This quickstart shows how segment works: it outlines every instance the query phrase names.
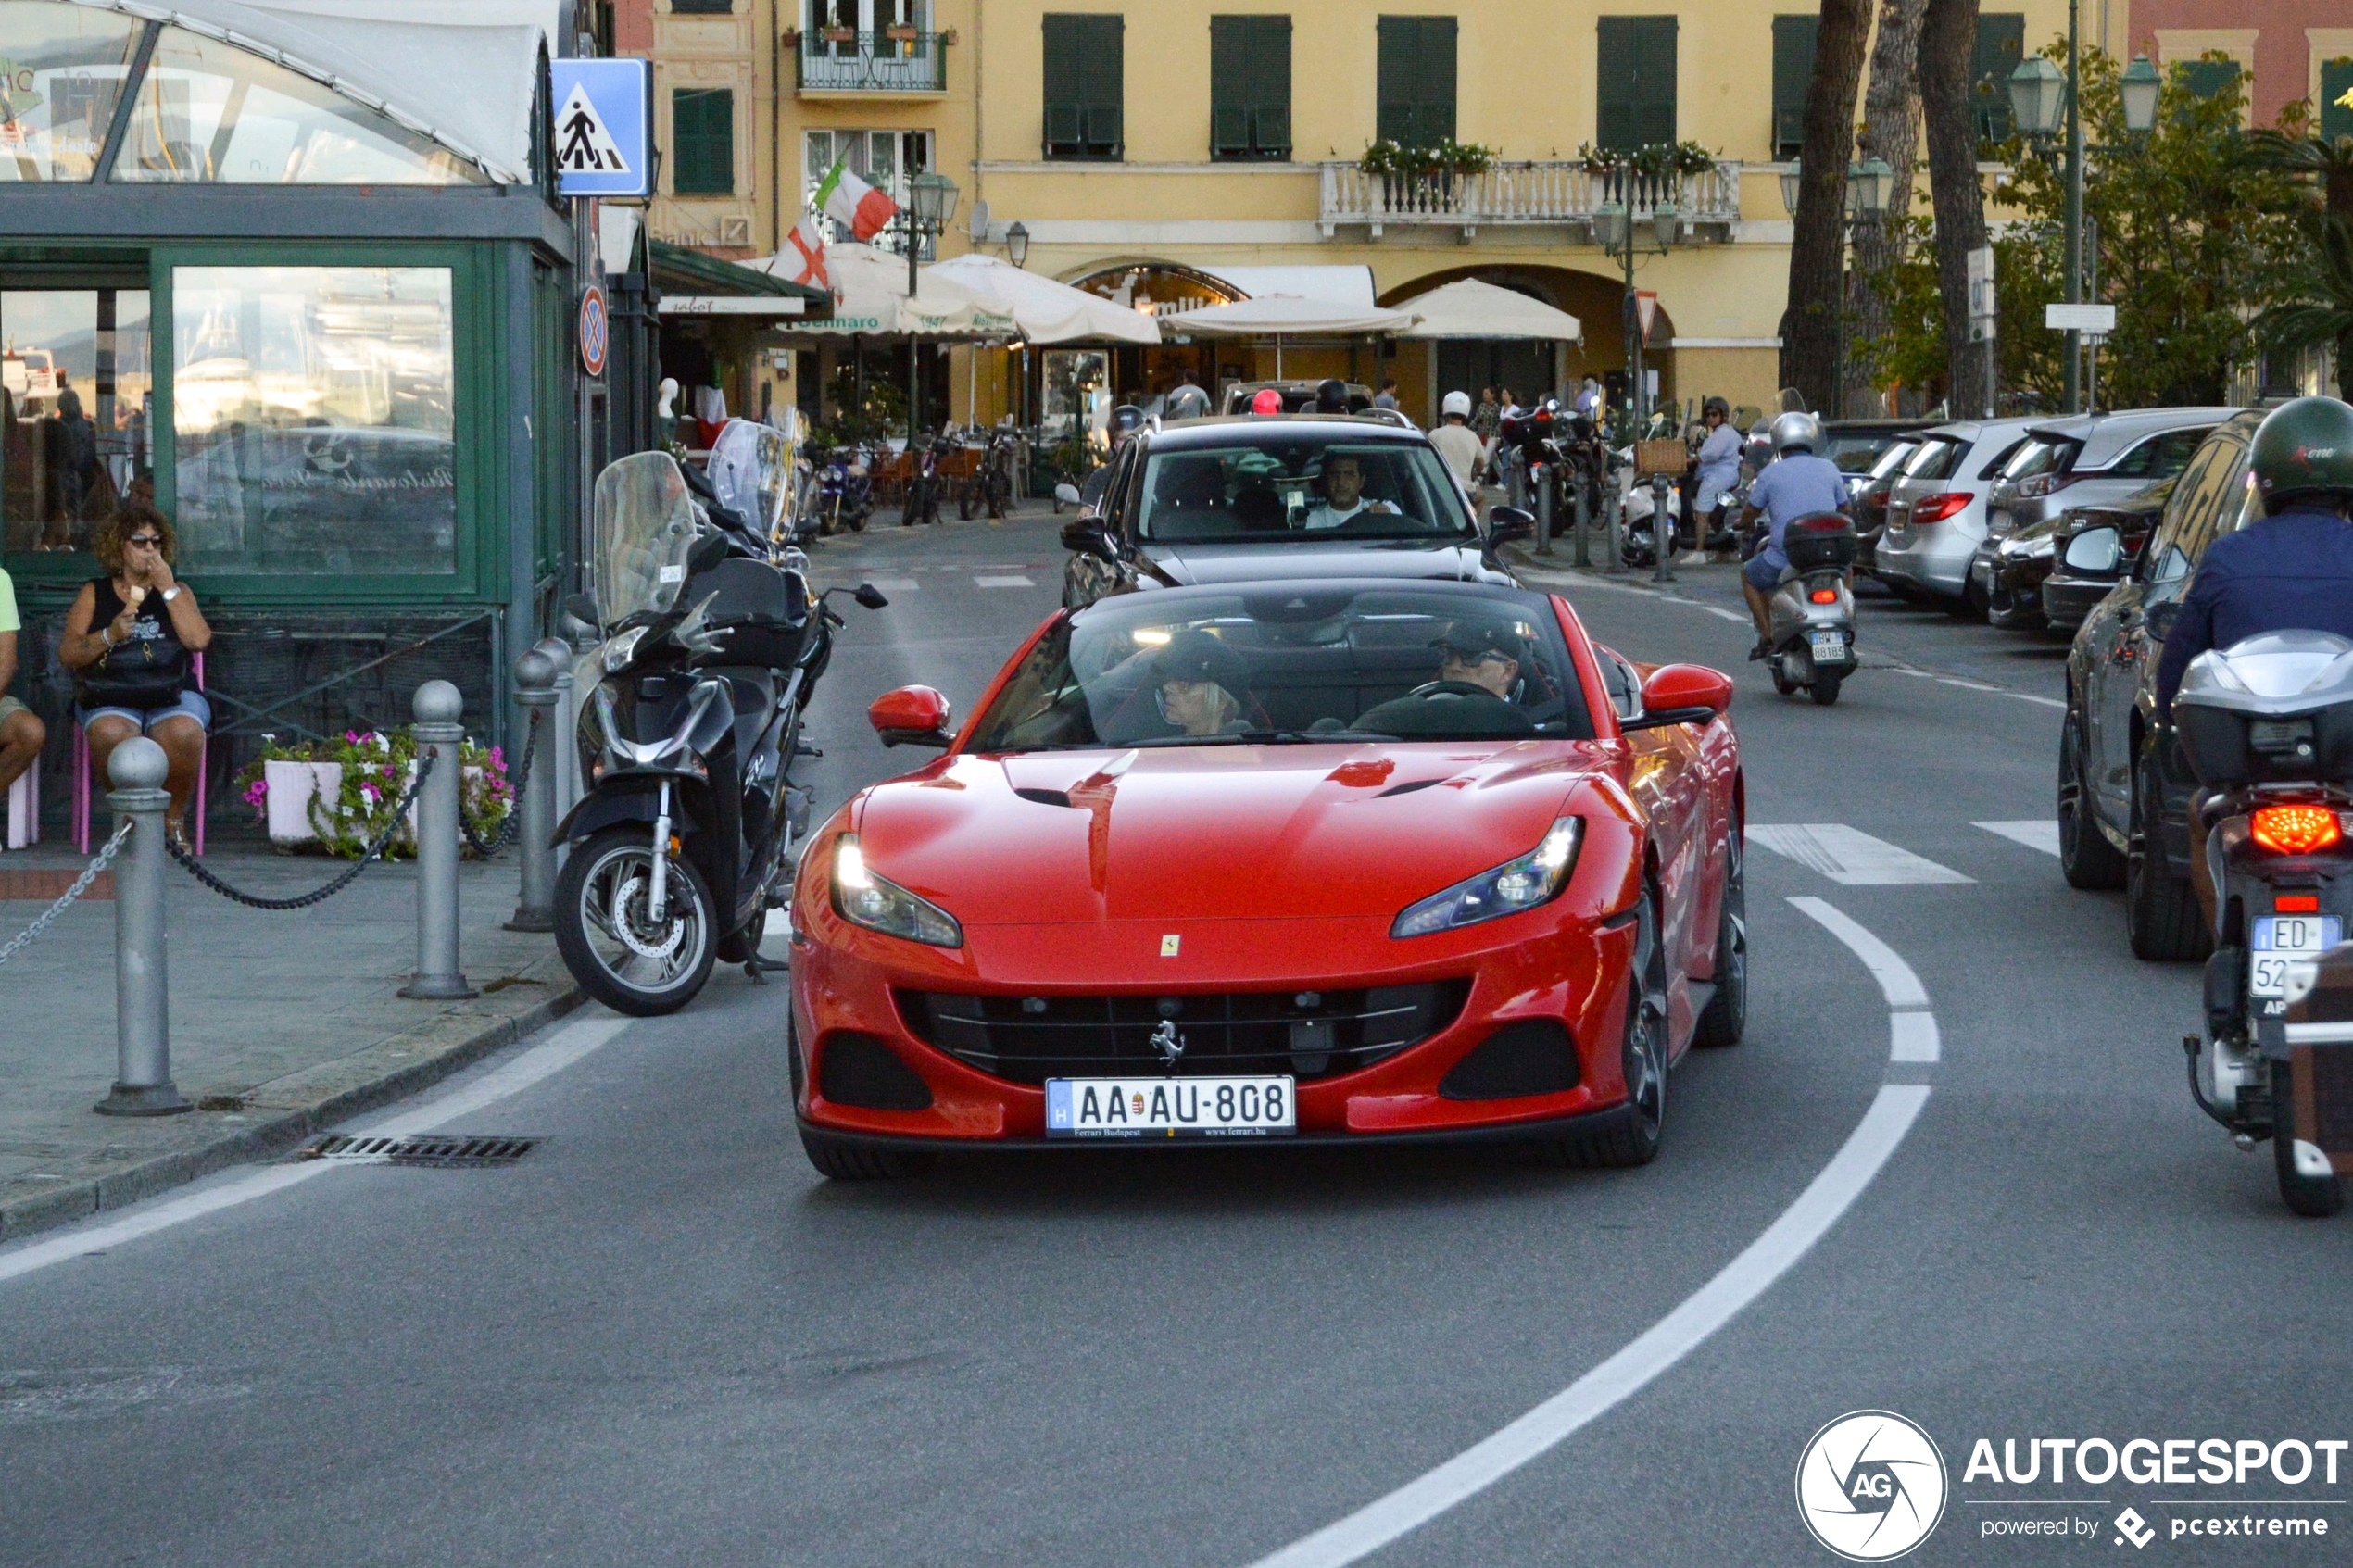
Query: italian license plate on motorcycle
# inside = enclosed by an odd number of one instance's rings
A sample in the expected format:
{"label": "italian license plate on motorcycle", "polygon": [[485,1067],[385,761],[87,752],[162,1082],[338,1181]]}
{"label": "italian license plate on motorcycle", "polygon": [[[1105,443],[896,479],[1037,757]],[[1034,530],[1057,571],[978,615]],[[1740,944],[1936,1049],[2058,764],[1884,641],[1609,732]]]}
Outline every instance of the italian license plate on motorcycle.
{"label": "italian license plate on motorcycle", "polygon": [[1294,1081],[1290,1075],[1053,1079],[1047,1081],[1047,1135],[1051,1138],[1164,1139],[1192,1137],[1245,1137],[1290,1135],[1296,1131]]}
{"label": "italian license plate on motorcycle", "polygon": [[1843,660],[1845,656],[1845,639],[1843,633],[1836,632],[1818,632],[1810,633],[1811,656],[1817,662]]}
{"label": "italian license plate on motorcycle", "polygon": [[2249,996],[2257,997],[2284,997],[2290,965],[2296,961],[2308,961],[2343,942],[2343,922],[2336,916],[2301,915],[2259,917],[2253,922]]}

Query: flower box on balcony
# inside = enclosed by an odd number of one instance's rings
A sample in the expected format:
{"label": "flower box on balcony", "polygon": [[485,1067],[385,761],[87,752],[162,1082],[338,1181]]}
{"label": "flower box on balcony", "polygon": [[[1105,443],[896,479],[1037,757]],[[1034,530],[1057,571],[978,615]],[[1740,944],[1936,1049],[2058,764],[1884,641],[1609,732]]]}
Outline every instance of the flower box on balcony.
{"label": "flower box on balcony", "polygon": [[885,37],[895,43],[913,43],[919,36],[918,29],[911,26],[894,26],[886,27],[884,31]]}
{"label": "flower box on balcony", "polygon": [[853,28],[837,27],[829,27],[820,31],[820,35],[824,42],[831,44],[856,44],[858,37],[857,30]]}

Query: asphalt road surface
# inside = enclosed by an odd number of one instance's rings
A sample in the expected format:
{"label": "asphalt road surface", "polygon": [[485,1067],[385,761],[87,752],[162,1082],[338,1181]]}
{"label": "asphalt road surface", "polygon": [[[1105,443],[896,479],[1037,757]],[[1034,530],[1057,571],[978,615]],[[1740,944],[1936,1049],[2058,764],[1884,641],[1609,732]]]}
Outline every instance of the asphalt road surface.
{"label": "asphalt road surface", "polygon": [[[623,1024],[593,1009],[393,1113],[400,1124],[543,1138],[511,1169],[469,1172],[308,1165],[251,1168],[0,1253],[0,1562],[35,1564],[1253,1564],[1822,1563],[1793,1486],[1808,1438],[1849,1411],[1899,1411],[1935,1439],[1948,1478],[1941,1522],[1912,1561],[2041,1562],[2089,1555],[2271,1562],[2347,1561],[2353,1458],[2340,1444],[2294,1484],[2237,1445],[2353,1438],[2353,1222],[2296,1221],[2275,1199],[2269,1151],[2244,1157],[2190,1103],[2178,1037],[2197,1020],[2198,972],[2132,959],[2117,897],[2066,889],[2047,836],[2062,667],[2052,646],[1873,598],[1862,621],[1868,667],[1831,710],[1772,696],[1724,571],[1687,573],[1674,598],[1590,585],[1570,592],[1593,633],[1636,659],[1701,659],[1735,671],[1751,802],[1752,1022],[1739,1049],[1691,1056],[1672,1077],[1666,1153],[1634,1173],[1566,1173],[1491,1151],[1214,1151],[963,1161],[906,1184],[826,1185],[792,1135],[782,1049],[784,991],[724,969],[684,1016]],[[817,705],[819,809],[918,759],[877,746],[862,710],[884,688],[920,679],[967,708],[1013,644],[1058,601],[1051,518],[829,543],[817,563],[826,582],[876,581],[893,605],[851,618]],[[2055,1476],[2038,1439],[2188,1441],[2171,1483]],[[1969,1465],[1978,1440],[2042,1464],[2032,1483]],[[2199,1480],[2202,1439],[2225,1439],[2230,1482]],[[2328,1537],[2258,1535],[2273,1519],[2327,1522]]]}

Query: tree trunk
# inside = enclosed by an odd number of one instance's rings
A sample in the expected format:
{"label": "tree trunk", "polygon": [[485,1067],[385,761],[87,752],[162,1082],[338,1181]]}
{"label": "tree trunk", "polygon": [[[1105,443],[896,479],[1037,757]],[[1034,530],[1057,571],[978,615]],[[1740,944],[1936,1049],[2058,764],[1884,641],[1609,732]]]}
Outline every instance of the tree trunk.
{"label": "tree trunk", "polygon": [[1781,370],[1782,383],[1799,390],[1811,408],[1836,415],[1837,347],[1843,295],[1845,173],[1853,154],[1855,107],[1870,26],[1871,0],[1823,0],[1804,124],[1801,197],[1794,218]]}
{"label": "tree trunk", "polygon": [[1987,244],[1972,98],[1979,0],[1928,0],[1919,43],[1919,82],[1924,114],[1938,252],[1938,277],[1944,309],[1949,414],[1956,419],[1975,419],[1984,414],[1991,397],[1985,345],[1969,343],[1969,254]]}
{"label": "tree trunk", "polygon": [[1885,336],[1891,328],[1890,306],[1880,282],[1905,257],[1904,221],[1907,219],[1917,157],[1919,104],[1917,82],[1918,44],[1927,0],[1881,0],[1858,147],[1864,160],[1876,157],[1888,164],[1894,174],[1884,214],[1862,217],[1855,231],[1853,266],[1848,276],[1849,353],[1841,410],[1850,415],[1881,412],[1874,395],[1871,363],[1856,345]]}

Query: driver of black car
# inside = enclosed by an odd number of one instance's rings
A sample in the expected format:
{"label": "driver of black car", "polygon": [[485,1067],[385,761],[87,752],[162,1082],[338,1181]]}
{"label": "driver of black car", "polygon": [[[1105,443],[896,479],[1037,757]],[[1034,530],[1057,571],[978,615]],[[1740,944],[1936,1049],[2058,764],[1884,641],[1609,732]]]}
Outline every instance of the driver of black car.
{"label": "driver of black car", "polygon": [[1337,529],[1360,517],[1400,515],[1397,507],[1386,501],[1367,500],[1364,497],[1365,479],[1361,458],[1352,454],[1337,453],[1325,459],[1321,479],[1326,500],[1309,512],[1303,526],[1310,531]]}
{"label": "driver of black car", "polygon": [[1456,620],[1429,645],[1438,654],[1437,678],[1361,714],[1353,727],[1361,731],[1405,735],[1436,732],[1485,735],[1533,734],[1536,720],[1520,705],[1528,695],[1525,674],[1531,662],[1527,644],[1511,625],[1500,621]]}

